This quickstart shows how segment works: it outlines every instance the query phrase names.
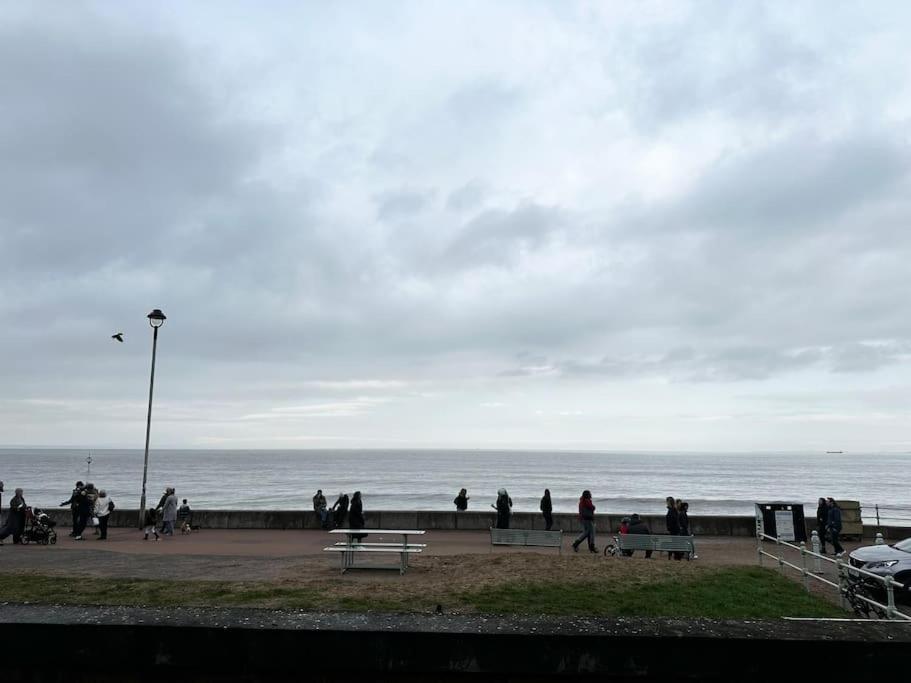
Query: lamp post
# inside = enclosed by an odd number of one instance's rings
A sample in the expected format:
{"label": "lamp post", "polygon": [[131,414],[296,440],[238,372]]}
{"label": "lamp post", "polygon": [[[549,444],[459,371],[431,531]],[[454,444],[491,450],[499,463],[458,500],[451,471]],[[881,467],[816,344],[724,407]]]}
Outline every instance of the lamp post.
{"label": "lamp post", "polygon": [[160,309],[155,309],[147,315],[150,325],[153,329],[153,343],[147,422],[145,442],[144,463],[139,518],[139,528],[143,528],[146,506],[146,491],[149,450],[150,428],[152,409],[152,404],[154,381],[158,331],[160,327],[165,323],[166,317]]}

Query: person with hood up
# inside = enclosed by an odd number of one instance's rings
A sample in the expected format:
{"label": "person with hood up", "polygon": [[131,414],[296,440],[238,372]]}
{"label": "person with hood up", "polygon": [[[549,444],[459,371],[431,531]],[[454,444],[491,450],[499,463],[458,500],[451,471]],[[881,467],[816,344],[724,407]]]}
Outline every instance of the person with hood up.
{"label": "person with hood up", "polygon": [[339,496],[337,500],[333,505],[331,509],[334,513],[334,524],[336,528],[343,528],[345,524],[349,508],[349,499],[348,495],[342,492]]}
{"label": "person with hood up", "polygon": [[496,524],[496,528],[505,529],[509,528],[511,515],[512,501],[505,488],[500,488],[498,492],[496,503],[490,506],[497,511]]}
{"label": "person with hood up", "polygon": [[177,519],[177,514],[178,502],[176,496],[176,490],[172,487],[166,488],[166,495],[162,509],[162,516],[163,526],[162,531],[163,535],[173,536],[175,523]]}
{"label": "person with hood up", "polygon": [[101,489],[98,493],[98,496],[95,502],[94,509],[94,515],[98,520],[98,527],[100,534],[97,540],[107,540],[107,532],[110,513],[114,510],[115,506],[114,502],[107,496],[106,490]]}
{"label": "person with hood up", "polygon": [[817,531],[820,544],[820,553],[826,555],[826,540],[829,512],[826,498],[820,497],[818,500],[818,505],[816,513],[817,527]]}
{"label": "person with hood up", "polygon": [[467,495],[467,490],[463,487],[453,501],[457,511],[466,511],[468,506],[469,497]]}
{"label": "person with hood up", "polygon": [[572,544],[573,551],[578,553],[578,548],[582,541],[587,539],[589,552],[594,553],[598,552],[595,546],[595,524],[594,520],[595,508],[592,499],[592,493],[588,490],[584,490],[579,500],[578,508],[579,512],[579,516],[582,526],[582,531]]}
{"label": "person with hood up", "polygon": [[552,504],[551,495],[549,489],[545,489],[542,497],[540,501],[539,508],[542,513],[545,523],[545,530],[552,530],[553,520],[552,512],[553,508]]}
{"label": "person with hood up", "polygon": [[842,557],[845,553],[844,549],[840,543],[839,536],[842,530],[842,517],[841,510],[836,501],[831,497],[826,499],[829,510],[827,522],[827,526],[830,538],[836,558]]}
{"label": "person with hood up", "polygon": [[2,540],[12,534],[14,544],[20,544],[24,530],[26,518],[26,504],[23,489],[17,488],[14,493],[14,497],[10,499],[9,506],[9,511],[5,525],[0,531],[0,545],[3,545]]}
{"label": "person with hood up", "polygon": [[[362,497],[360,491],[356,491],[351,498],[349,520],[350,528],[357,529],[362,529],[365,525],[365,519],[363,511]],[[366,534],[357,534],[351,536],[355,541],[359,542],[368,535]]]}

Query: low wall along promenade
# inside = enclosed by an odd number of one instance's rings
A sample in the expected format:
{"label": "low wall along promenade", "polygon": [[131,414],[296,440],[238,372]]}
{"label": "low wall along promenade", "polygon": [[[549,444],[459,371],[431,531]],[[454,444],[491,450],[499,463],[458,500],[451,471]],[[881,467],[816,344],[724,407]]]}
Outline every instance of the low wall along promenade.
{"label": "low wall along promenade", "polygon": [[[192,523],[204,529],[320,529],[319,522],[313,510],[193,510]],[[469,511],[461,512],[368,510],[365,515],[367,528],[445,530],[486,530],[495,525],[495,512]],[[751,516],[690,516],[690,527],[696,536],[728,536],[747,537],[755,535],[755,519]],[[544,529],[544,522],[540,513],[515,512],[511,518],[510,527],[524,529]],[[138,527],[138,510],[117,509],[112,514],[110,524],[114,527]],[[578,532],[581,528],[577,515],[570,513],[554,513],[554,528],[569,532]],[[911,535],[911,530],[899,528],[864,526],[864,536],[872,538],[879,529],[888,538],[903,538]],[[603,533],[618,530],[622,515],[598,515],[596,522],[598,530]],[[69,509],[46,509],[59,526],[69,527],[72,523]],[[645,515],[641,516],[655,533],[665,533],[665,520],[663,515]]]}

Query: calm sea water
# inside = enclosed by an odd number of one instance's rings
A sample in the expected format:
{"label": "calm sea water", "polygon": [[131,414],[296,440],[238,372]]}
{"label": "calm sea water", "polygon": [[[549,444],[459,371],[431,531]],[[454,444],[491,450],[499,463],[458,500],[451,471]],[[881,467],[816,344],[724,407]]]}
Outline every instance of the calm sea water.
{"label": "calm sea water", "polygon": [[[588,452],[341,450],[276,451],[158,450],[150,454],[148,497],[156,502],[165,485],[175,486],[180,498],[186,497],[197,508],[308,509],[316,488],[322,488],[331,505],[339,491],[361,490],[366,509],[401,509],[450,510],[459,487],[468,488],[471,509],[489,508],[501,486],[509,489],[516,511],[536,511],[543,488],[550,488],[556,511],[573,511],[582,488],[591,489],[600,512],[662,513],[664,496],[671,495],[689,500],[691,515],[752,514],[754,501],[783,500],[815,504],[816,497],[829,495],[887,507],[891,516],[911,518],[911,454],[814,454],[803,453],[747,454]],[[93,450],[90,476],[87,472],[87,450],[49,449],[0,449],[0,479],[6,483],[5,503],[15,486],[23,487],[30,505],[52,506],[67,498],[75,480],[88,480],[107,490],[120,507],[138,507],[144,453],[140,450]]]}

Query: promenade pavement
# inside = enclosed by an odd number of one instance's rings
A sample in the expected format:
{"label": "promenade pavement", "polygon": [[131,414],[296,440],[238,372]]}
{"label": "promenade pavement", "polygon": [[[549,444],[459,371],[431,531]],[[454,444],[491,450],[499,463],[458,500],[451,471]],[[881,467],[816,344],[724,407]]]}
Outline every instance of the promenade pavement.
{"label": "promenade pavement", "polygon": [[[99,541],[88,532],[84,541],[74,541],[62,533],[54,546],[14,546],[8,543],[0,549],[0,562],[5,570],[84,575],[153,578],[176,576],[189,580],[264,580],[283,577],[296,570],[336,570],[338,555],[323,552],[323,548],[342,538],[315,530],[204,530],[184,536],[163,537],[161,541],[142,541],[142,533],[134,529],[110,529],[108,541]],[[552,548],[491,548],[487,531],[427,531],[420,541],[428,545],[422,557],[439,557],[452,559],[463,556],[518,554],[527,553],[544,556],[558,556],[557,550]],[[698,537],[696,543],[698,559],[693,562],[699,566],[742,566],[758,564],[755,539],[732,537]],[[599,556],[604,562],[632,562],[631,569],[644,558],[640,552],[632,559]],[[563,556],[572,556],[572,535],[565,534]],[[669,562],[664,554],[656,554],[650,562]],[[608,538],[605,533],[598,538],[599,550]],[[583,546],[579,556],[589,556]],[[847,549],[857,548],[856,544],[846,544]],[[377,540],[377,534],[371,534],[370,541]]]}

